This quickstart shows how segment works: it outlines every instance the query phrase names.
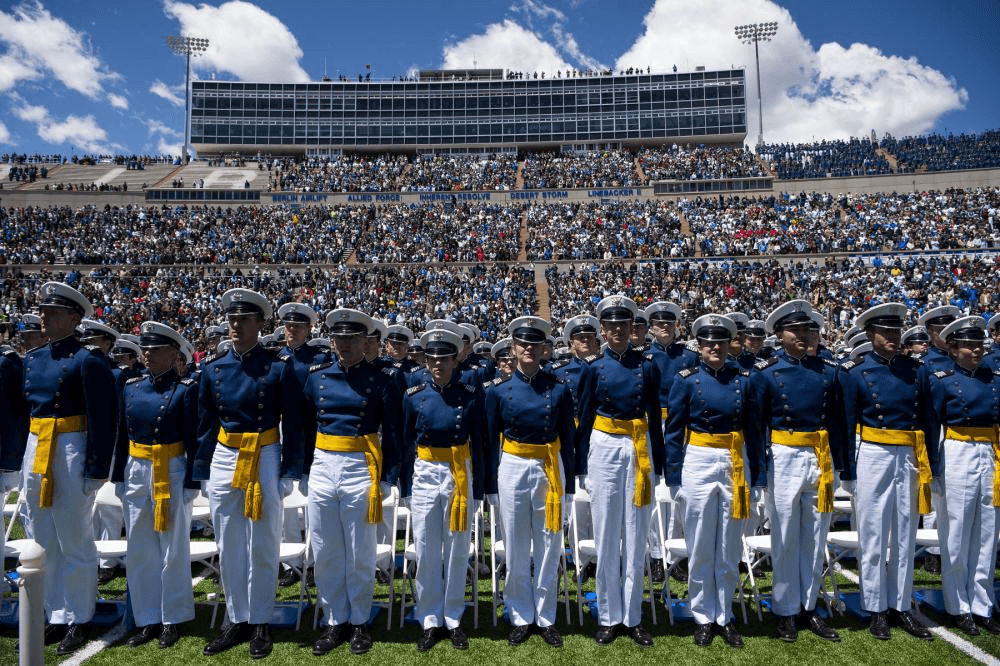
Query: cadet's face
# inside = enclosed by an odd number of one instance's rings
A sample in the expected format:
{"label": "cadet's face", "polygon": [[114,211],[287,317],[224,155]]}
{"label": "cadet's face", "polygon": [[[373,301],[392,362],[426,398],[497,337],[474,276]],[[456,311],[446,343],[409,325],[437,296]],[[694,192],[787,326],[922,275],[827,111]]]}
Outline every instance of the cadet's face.
{"label": "cadet's face", "polygon": [[739,333],[729,342],[729,353],[737,357],[742,352],[745,342],[745,334]]}
{"label": "cadet's face", "polygon": [[918,341],[910,344],[910,355],[918,355],[923,354],[927,352],[929,348],[929,342]]}
{"label": "cadet's face", "polygon": [[508,356],[504,357],[500,357],[497,361],[498,368],[502,377],[509,377],[513,372],[515,365],[515,360],[513,356]]}
{"label": "cadet's face", "polygon": [[632,329],[630,336],[631,342],[635,345],[641,345],[645,343],[645,338],[648,327],[645,323],[634,323]]}
{"label": "cadet's face", "polygon": [[714,340],[698,339],[698,343],[701,360],[714,369],[720,368],[725,362],[730,341],[728,340]]}
{"label": "cadet's face", "polygon": [[395,340],[386,340],[386,348],[389,355],[395,360],[401,360],[407,357],[408,345],[409,343]]}
{"label": "cadet's face", "polygon": [[23,347],[25,351],[32,350],[46,343],[46,335],[38,331],[30,331],[21,333]]}
{"label": "cadet's face", "polygon": [[458,364],[457,356],[447,356],[443,357],[437,356],[426,356],[426,366],[436,384],[443,386],[449,382]]}
{"label": "cadet's face", "polygon": [[409,359],[414,362],[421,366],[425,366],[425,356],[423,352],[410,352],[408,355]]}
{"label": "cadet's face", "polygon": [[50,340],[57,341],[71,335],[81,319],[80,315],[76,312],[67,308],[57,307],[41,307],[39,311],[42,328],[42,334]]}
{"label": "cadet's face", "polygon": [[175,366],[176,359],[179,354],[177,350],[169,346],[160,346],[158,347],[144,347],[142,350],[144,364],[149,371],[151,375],[156,376],[170,369]]}
{"label": "cadet's face", "polygon": [[810,334],[809,327],[803,324],[799,325],[787,326],[782,329],[780,335],[781,342],[785,352],[799,359],[806,352],[808,347]]}
{"label": "cadet's face", "polygon": [[338,335],[333,337],[333,344],[335,352],[343,365],[349,367],[361,361],[364,353],[365,342],[366,338],[361,335],[356,335],[342,336]]}
{"label": "cadet's face", "polygon": [[601,321],[602,335],[610,348],[619,353],[623,352],[629,343],[633,325],[632,321],[627,320],[625,321]]}
{"label": "cadet's face", "polygon": [[227,317],[230,338],[236,350],[241,353],[253,347],[257,342],[260,331],[263,329],[264,321],[260,315],[256,314],[232,314]]}
{"label": "cadet's face", "polygon": [[931,339],[931,344],[943,350],[947,350],[949,346],[947,342],[941,338],[941,333],[945,327],[936,325],[928,325],[926,328]]}
{"label": "cadet's face", "polygon": [[380,339],[376,336],[364,337],[364,355],[367,360],[372,360],[378,356],[380,345]]}
{"label": "cadet's face", "polygon": [[672,343],[676,330],[676,322],[672,321],[656,320],[651,321],[651,331],[656,341],[664,347]]}
{"label": "cadet's face", "polygon": [[573,354],[578,358],[584,358],[596,354],[600,347],[596,333],[580,333],[573,336],[570,343]]}
{"label": "cadet's face", "polygon": [[899,328],[890,328],[879,326],[871,326],[866,332],[869,340],[872,344],[873,351],[886,358],[890,358],[899,352],[902,330]]}
{"label": "cadet's face", "polygon": [[525,374],[532,375],[538,368],[542,358],[542,343],[531,343],[516,341],[513,346],[513,351],[517,361],[518,368]]}
{"label": "cadet's face", "polygon": [[955,359],[955,363],[964,369],[970,371],[974,370],[981,364],[984,357],[984,344],[980,341],[959,341],[949,344],[950,355]]}
{"label": "cadet's face", "polygon": [[746,336],[746,347],[748,351],[756,355],[758,353],[759,353],[763,346],[764,338],[751,336]]}
{"label": "cadet's face", "polygon": [[308,336],[311,330],[310,324],[303,322],[284,322],[285,329],[286,345],[289,347],[295,348],[305,343]]}

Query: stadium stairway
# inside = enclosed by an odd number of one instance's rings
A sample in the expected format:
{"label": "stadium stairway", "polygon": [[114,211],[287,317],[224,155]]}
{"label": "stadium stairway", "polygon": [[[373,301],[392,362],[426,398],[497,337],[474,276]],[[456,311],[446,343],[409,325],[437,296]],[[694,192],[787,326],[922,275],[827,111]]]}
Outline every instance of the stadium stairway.
{"label": "stadium stairway", "polygon": [[548,289],[548,281],[545,274],[545,266],[538,262],[534,263],[535,282],[537,297],[537,307],[534,314],[546,320],[550,319],[551,314]]}
{"label": "stadium stairway", "polygon": [[879,155],[883,157],[889,163],[892,168],[894,172],[898,169],[898,159],[893,155],[882,148],[877,148],[875,152]]}
{"label": "stadium stairway", "polygon": [[519,243],[518,262],[527,262],[527,257],[526,246],[528,235],[527,221],[528,217],[527,209],[521,214],[521,220],[519,230]]}
{"label": "stadium stairway", "polygon": [[519,190],[523,189],[524,183],[523,172],[524,164],[524,160],[517,161],[517,167],[515,177],[515,189]]}
{"label": "stadium stairway", "polygon": [[683,211],[679,207],[677,211],[680,223],[680,233],[682,237],[691,237],[695,241],[694,245],[695,257],[702,257],[701,250],[686,218]]}
{"label": "stadium stairway", "polygon": [[640,157],[636,156],[634,163],[635,170],[639,178],[639,182],[645,184],[647,183],[646,177],[644,172],[641,166],[641,162]]}

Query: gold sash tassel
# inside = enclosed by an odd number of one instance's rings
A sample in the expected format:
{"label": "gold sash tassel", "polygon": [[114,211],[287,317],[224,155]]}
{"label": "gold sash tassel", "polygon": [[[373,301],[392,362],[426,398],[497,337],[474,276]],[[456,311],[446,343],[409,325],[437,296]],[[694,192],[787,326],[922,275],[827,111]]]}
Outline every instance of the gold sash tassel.
{"label": "gold sash tassel", "polygon": [[37,443],[33,462],[32,473],[41,475],[41,485],[39,507],[51,507],[54,489],[54,482],[52,470],[57,438],[59,434],[71,432],[84,432],[87,428],[87,420],[84,415],[63,417],[35,418],[30,418],[30,433],[37,435]]}
{"label": "gold sash tassel", "polygon": [[165,532],[168,527],[168,516],[169,502],[171,498],[169,472],[169,462],[172,458],[183,455],[185,451],[183,442],[164,444],[157,443],[150,445],[142,444],[129,440],[129,455],[133,457],[152,461],[153,498],[154,502],[154,532]]}
{"label": "gold sash tassel", "polygon": [[277,427],[261,432],[229,433],[220,427],[218,441],[227,447],[239,449],[233,480],[231,484],[233,488],[241,488],[245,490],[245,498],[244,515],[254,521],[259,520],[262,514],[262,492],[259,476],[259,463],[261,447],[279,442],[279,433]]}

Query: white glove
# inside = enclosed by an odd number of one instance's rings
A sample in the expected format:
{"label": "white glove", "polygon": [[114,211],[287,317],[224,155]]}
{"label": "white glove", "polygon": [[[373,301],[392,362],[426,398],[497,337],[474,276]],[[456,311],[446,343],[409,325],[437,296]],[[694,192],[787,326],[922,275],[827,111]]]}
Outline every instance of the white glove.
{"label": "white glove", "polygon": [[308,487],[309,475],[305,473],[299,481],[299,489],[300,493],[304,496],[308,496]]}
{"label": "white glove", "polygon": [[412,497],[408,496],[406,497],[400,498],[399,502],[399,506],[403,507],[410,510],[411,502]]}
{"label": "white glove", "polygon": [[208,489],[208,481],[201,481],[200,484],[200,489],[202,493],[203,494],[204,494],[206,498],[209,496]]}
{"label": "white glove", "polygon": [[662,477],[657,477],[657,481],[654,487],[654,498],[656,502],[666,502],[670,501],[669,496],[669,490]]}
{"label": "white glove", "polygon": [[841,489],[848,494],[852,496],[855,494],[856,488],[856,480],[841,480],[840,485]]}
{"label": "white glove", "polygon": [[20,471],[9,471],[0,474],[0,490],[4,495],[20,488],[21,482]]}
{"label": "white glove", "polygon": [[931,482],[931,491],[933,495],[939,497],[943,496],[943,491],[942,482],[939,477],[934,477]]}
{"label": "white glove", "polygon": [[753,505],[759,504],[763,497],[763,487],[752,487],[750,490],[750,503]]}
{"label": "white glove", "polygon": [[294,489],[295,485],[295,481],[292,479],[280,479],[279,484],[279,489],[282,499],[284,499],[291,495]]}
{"label": "white glove", "polygon": [[483,505],[483,500],[479,499],[473,499],[474,512],[477,516],[482,513]]}
{"label": "white glove", "polygon": [[83,490],[86,495],[94,495],[104,484],[106,480],[100,479],[96,479],[84,478]]}
{"label": "white glove", "polygon": [[578,475],[576,478],[576,487],[585,492],[589,492],[587,486],[587,475]]}
{"label": "white glove", "polygon": [[498,508],[499,502],[498,494],[490,494],[485,497],[487,501],[492,508]]}
{"label": "white glove", "polygon": [[391,485],[389,495],[383,497],[387,497],[391,499],[393,503],[398,503],[400,498],[400,493],[399,489],[397,485]]}
{"label": "white glove", "polygon": [[679,500],[681,491],[681,486],[677,485],[672,485],[667,487],[667,502],[675,503]]}
{"label": "white glove", "polygon": [[195,500],[199,494],[199,490],[195,489],[185,488],[183,491],[183,500],[185,504],[192,504]]}
{"label": "white glove", "polygon": [[114,482],[114,494],[120,501],[124,501],[126,490],[126,486],[124,482]]}

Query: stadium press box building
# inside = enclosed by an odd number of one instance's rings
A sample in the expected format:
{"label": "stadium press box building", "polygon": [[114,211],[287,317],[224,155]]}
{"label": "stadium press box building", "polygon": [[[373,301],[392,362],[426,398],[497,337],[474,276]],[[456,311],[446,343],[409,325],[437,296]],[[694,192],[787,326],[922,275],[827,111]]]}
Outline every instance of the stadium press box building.
{"label": "stadium press box building", "polygon": [[449,150],[468,152],[550,148],[585,149],[695,142],[741,144],[746,136],[745,70],[699,71],[695,72],[603,74],[515,78],[502,70],[428,70],[409,80],[327,80],[309,83],[270,83],[202,81],[192,82],[191,142],[200,153],[336,154],[342,152],[425,152]]}

